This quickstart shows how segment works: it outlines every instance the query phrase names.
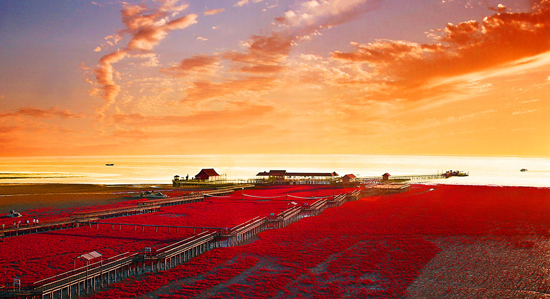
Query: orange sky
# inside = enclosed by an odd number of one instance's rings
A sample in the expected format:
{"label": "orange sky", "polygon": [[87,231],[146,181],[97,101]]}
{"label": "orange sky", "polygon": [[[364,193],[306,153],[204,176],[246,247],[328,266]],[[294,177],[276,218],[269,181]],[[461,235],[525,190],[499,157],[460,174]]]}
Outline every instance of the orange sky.
{"label": "orange sky", "polygon": [[261,153],[473,155],[550,156],[550,1],[419,1],[350,0],[330,1],[177,1],[173,0],[118,3],[99,1],[66,5],[55,0],[48,4],[20,0],[0,3],[0,67],[0,156],[26,156]]}

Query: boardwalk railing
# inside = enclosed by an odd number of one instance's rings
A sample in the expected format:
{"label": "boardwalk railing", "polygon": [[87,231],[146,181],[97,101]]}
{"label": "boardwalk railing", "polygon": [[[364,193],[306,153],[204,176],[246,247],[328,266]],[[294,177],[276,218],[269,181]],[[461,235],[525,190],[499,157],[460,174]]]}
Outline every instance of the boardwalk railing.
{"label": "boardwalk railing", "polygon": [[[59,293],[59,298],[62,298],[65,292],[69,298],[74,292],[78,297],[82,291],[87,293],[91,290],[95,290],[107,284],[117,281],[117,277],[130,277],[131,266],[137,253],[131,254],[127,252],[113,258],[105,263],[101,262],[97,262],[91,267],[83,267],[78,269],[86,268],[78,272],[70,271],[42,281],[53,281],[42,284],[32,290],[40,294],[43,299],[46,295],[53,299],[55,293]],[[57,276],[66,276],[60,279],[52,280]],[[101,263],[98,267],[97,263]],[[40,283],[40,281],[35,283]]]}
{"label": "boardwalk railing", "polygon": [[197,202],[202,201],[209,196],[216,196],[232,194],[236,189],[247,188],[250,186],[246,185],[237,187],[234,186],[219,188],[215,190],[206,190],[178,197],[172,197],[150,200],[143,203],[139,203],[135,206],[114,208],[94,211],[90,212],[80,212],[74,213],[71,217],[60,219],[54,222],[41,223],[38,225],[34,225],[6,228],[0,235],[2,240],[6,237],[56,230],[79,227],[83,223],[104,219],[119,217],[138,214],[150,213],[159,211],[161,207]]}
{"label": "boardwalk railing", "polygon": [[[466,171],[447,171],[434,174],[427,174],[405,175],[392,175],[388,181],[415,181],[441,179],[445,179],[449,178],[453,176],[467,176],[470,174]],[[384,183],[383,177],[359,177],[355,179],[358,182],[365,185],[374,185]]]}
{"label": "boardwalk railing", "polygon": [[[318,215],[327,208],[339,206],[349,201],[357,200],[364,195],[359,189],[345,194],[334,195],[332,199],[322,198],[309,205],[293,206],[276,215],[265,217],[256,217],[231,228],[201,227],[201,232],[190,237],[163,247],[131,254],[126,253],[98,262],[66,272],[35,282],[32,287],[19,290],[0,291],[0,297],[23,298],[70,298],[74,295],[78,296],[82,293],[87,294],[112,283],[118,282],[131,276],[151,272],[164,271],[182,264],[199,255],[214,248],[225,246],[237,246],[268,229],[282,228],[303,218]],[[139,226],[146,226],[148,225],[96,222],[79,223],[79,224],[96,225],[111,225],[114,230],[114,225],[119,225],[119,230],[122,225]],[[157,227],[182,228],[190,228],[197,229],[198,227],[157,226]]]}
{"label": "boardwalk railing", "polygon": [[145,251],[138,253],[125,253],[111,258],[105,261],[98,262],[72,270],[35,282],[34,287],[19,292],[13,291],[11,297],[22,297],[61,298],[65,297],[70,298],[74,295],[78,296],[82,293],[92,292],[109,284],[114,283],[135,275],[140,275],[144,273],[164,271],[181,264],[217,246],[216,238],[219,233],[206,231],[156,250],[153,254]]}

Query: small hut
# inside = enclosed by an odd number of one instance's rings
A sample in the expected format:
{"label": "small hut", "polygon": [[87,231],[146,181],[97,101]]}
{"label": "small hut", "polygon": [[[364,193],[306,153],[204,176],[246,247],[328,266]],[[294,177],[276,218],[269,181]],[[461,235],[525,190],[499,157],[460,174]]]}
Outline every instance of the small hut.
{"label": "small hut", "polygon": [[384,181],[388,181],[390,176],[392,176],[388,173],[386,173],[382,175],[382,180]]}
{"label": "small hut", "polygon": [[212,168],[206,168],[208,169],[203,169],[194,177],[198,180],[206,180],[211,181],[220,179],[220,175]]}
{"label": "small hut", "polygon": [[342,177],[342,182],[343,184],[347,184],[354,183],[356,180],[356,176],[352,174],[347,174]]}

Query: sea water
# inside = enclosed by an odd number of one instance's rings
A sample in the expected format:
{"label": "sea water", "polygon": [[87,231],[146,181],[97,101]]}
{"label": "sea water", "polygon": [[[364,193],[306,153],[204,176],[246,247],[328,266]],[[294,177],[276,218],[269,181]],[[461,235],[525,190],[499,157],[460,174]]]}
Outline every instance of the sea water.
{"label": "sea water", "polygon": [[[255,178],[258,172],[273,170],[286,170],[292,172],[336,172],[340,175],[351,174],[361,177],[380,176],[386,172],[392,175],[434,174],[449,170],[469,171],[469,177],[456,177],[431,181],[435,183],[473,185],[493,185],[550,187],[550,158],[498,157],[432,156],[366,155],[173,155],[171,156],[104,156],[82,157],[46,157],[0,158],[0,183],[81,183],[104,184],[170,184],[174,175],[194,177],[202,168],[213,168],[220,174],[225,174],[228,179],[242,179]],[[112,163],[114,166],[105,166]]]}

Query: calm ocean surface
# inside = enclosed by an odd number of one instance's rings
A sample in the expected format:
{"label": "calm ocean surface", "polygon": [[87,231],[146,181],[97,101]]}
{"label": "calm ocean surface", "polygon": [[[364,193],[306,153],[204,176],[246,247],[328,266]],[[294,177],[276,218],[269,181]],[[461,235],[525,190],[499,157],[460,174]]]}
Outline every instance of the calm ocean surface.
{"label": "calm ocean surface", "polygon": [[[351,173],[361,177],[379,176],[386,172],[394,175],[417,174],[432,174],[447,170],[460,170],[469,171],[470,177],[455,177],[445,180],[436,180],[435,183],[478,185],[498,185],[550,187],[550,158],[488,157],[422,156],[346,155],[183,155],[179,156],[138,156],[86,157],[42,157],[20,158],[0,158],[0,183],[85,183],[108,184],[170,184],[174,175],[194,177],[202,168],[214,168],[221,174],[226,174],[228,179],[239,179],[254,178],[258,172],[273,169],[285,169],[291,171],[329,172],[336,171],[340,176]],[[529,169],[525,172],[520,172],[521,168]],[[105,166],[111,162],[115,166]]]}

